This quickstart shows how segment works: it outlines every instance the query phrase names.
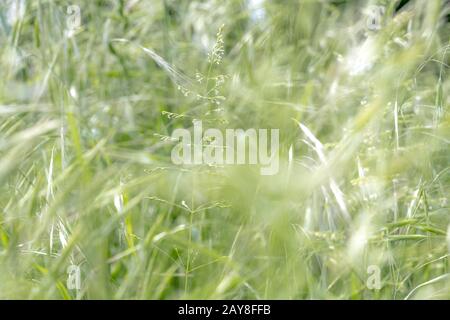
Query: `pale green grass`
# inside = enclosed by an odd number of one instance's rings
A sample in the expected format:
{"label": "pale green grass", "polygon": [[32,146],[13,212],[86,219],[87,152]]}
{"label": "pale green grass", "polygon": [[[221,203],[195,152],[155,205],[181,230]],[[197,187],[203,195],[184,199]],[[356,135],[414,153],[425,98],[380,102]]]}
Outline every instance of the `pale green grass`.
{"label": "pale green grass", "polygon": [[[13,22],[5,0],[0,5],[0,299],[181,299],[185,298],[302,299],[450,299],[449,246],[450,144],[449,88],[450,43],[449,4],[445,0],[409,1],[400,11],[395,10],[400,1],[265,1],[263,19],[251,20],[252,12],[242,0],[173,1],[167,0],[113,1],[62,1],[28,0],[23,12]],[[196,167],[174,166],[169,158],[173,143],[166,138],[176,128],[190,128],[194,118],[213,128],[280,128],[280,174],[262,177],[254,166]],[[386,6],[379,32],[367,30],[364,10],[370,3]],[[81,6],[82,27],[71,37],[66,36],[66,6],[73,4]],[[67,268],[72,264],[81,266],[81,291],[66,288]],[[223,54],[218,64],[207,59],[222,24]],[[381,290],[370,290],[366,284],[369,265],[380,267]]]}

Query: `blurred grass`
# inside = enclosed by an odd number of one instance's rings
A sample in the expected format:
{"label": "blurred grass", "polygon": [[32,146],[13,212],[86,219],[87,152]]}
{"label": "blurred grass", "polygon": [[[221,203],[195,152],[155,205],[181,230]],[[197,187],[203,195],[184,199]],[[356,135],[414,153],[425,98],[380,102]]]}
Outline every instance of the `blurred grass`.
{"label": "blurred grass", "polygon": [[[449,100],[449,1],[263,1],[253,6],[242,0],[176,1],[172,0],[110,1],[7,0],[0,3],[0,205],[0,299],[182,299],[186,298],[299,299],[450,299],[449,255],[450,133]],[[191,128],[193,119],[202,119],[204,126],[219,128],[280,128],[280,174],[260,177],[258,169],[249,166],[179,167],[170,162],[171,141],[165,138],[176,128]],[[386,9],[378,32],[367,29],[365,11],[369,5],[383,5]],[[81,8],[81,29],[68,37],[66,7],[75,4]],[[82,271],[81,292],[66,288],[68,266],[79,265]],[[207,60],[222,25],[224,55],[219,64]],[[381,268],[381,290],[370,290],[366,284],[370,264]],[[23,10],[11,11],[12,1],[23,5]]]}

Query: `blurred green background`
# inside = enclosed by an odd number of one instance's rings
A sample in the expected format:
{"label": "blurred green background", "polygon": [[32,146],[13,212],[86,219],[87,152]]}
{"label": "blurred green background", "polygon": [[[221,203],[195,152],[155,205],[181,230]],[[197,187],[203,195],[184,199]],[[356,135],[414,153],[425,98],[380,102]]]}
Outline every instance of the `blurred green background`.
{"label": "blurred green background", "polygon": [[[145,0],[75,0],[71,1],[3,0],[0,7],[0,299],[450,299],[449,246],[450,144],[449,87],[450,3],[446,1],[207,0],[203,1]],[[175,128],[192,128],[193,119],[201,119],[205,128],[280,128],[280,173],[262,177],[257,166],[175,166],[169,157],[174,144],[169,137]],[[69,266],[80,267],[80,288],[71,288]],[[379,271],[380,288],[370,286],[373,267]],[[75,18],[73,9],[79,8],[80,25]]]}

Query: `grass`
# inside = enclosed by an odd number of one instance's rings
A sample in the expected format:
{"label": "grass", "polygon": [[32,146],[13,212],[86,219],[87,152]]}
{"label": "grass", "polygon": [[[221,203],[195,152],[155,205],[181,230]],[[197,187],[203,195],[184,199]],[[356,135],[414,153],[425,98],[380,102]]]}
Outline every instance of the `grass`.
{"label": "grass", "polygon": [[[90,1],[13,0],[0,3],[0,299],[450,299],[450,213],[449,206],[450,184],[449,47],[449,1],[262,1],[252,6],[245,1],[104,0]],[[191,128],[193,119],[201,119],[205,128],[280,128],[280,174],[262,177],[256,166],[178,166],[171,163],[170,153],[174,144],[169,138],[175,128]],[[385,6],[379,30],[369,30],[364,10],[369,4]],[[67,33],[67,5],[79,5],[82,25],[73,34]],[[66,285],[70,265],[81,267],[81,289],[75,291]],[[368,288],[369,266],[379,267],[381,289]],[[11,11],[11,2],[23,3],[23,10]]]}

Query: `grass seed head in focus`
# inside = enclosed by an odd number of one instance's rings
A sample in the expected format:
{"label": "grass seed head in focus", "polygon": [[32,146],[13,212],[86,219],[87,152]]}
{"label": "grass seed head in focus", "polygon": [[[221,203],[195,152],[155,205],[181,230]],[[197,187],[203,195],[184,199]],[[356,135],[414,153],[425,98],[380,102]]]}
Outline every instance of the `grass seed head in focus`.
{"label": "grass seed head in focus", "polygon": [[[449,2],[444,0],[416,1],[187,1],[60,1],[10,0],[0,3],[0,189],[0,299],[450,299],[449,252],[450,137],[449,96]],[[194,120],[202,120],[204,129],[280,129],[280,171],[274,176],[262,176],[257,165],[174,165],[171,160],[172,132],[178,128],[192,130]]]}

